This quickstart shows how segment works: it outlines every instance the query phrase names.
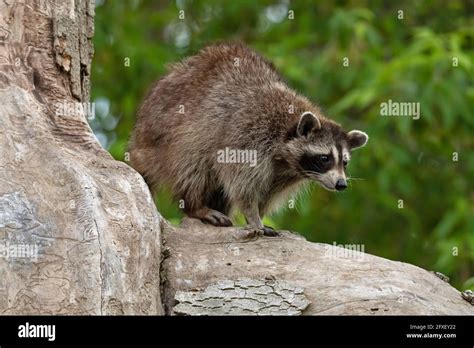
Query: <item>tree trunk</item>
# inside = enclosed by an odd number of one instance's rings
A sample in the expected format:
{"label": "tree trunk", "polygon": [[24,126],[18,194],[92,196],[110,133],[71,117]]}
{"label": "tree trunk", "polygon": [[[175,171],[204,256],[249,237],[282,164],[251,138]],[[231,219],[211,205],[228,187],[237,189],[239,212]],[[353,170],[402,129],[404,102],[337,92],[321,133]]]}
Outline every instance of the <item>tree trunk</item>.
{"label": "tree trunk", "polygon": [[89,98],[90,65],[93,52],[92,42],[94,7],[94,1],[57,0],[53,1],[3,1],[0,8],[0,102],[2,112],[0,122],[0,314],[162,314],[159,274],[160,254],[160,218],[146,185],[136,172],[123,163],[116,161],[99,145],[86,120]]}
{"label": "tree trunk", "polygon": [[115,161],[98,143],[86,120],[89,98],[89,81],[92,47],[94,1],[2,1],[0,9],[0,101],[2,108],[0,125],[0,313],[5,314],[300,314],[474,314],[471,304],[463,300],[460,293],[431,273],[414,266],[355,252],[345,256],[341,248],[311,243],[289,232],[282,232],[279,238],[263,237],[254,231],[235,228],[216,228],[188,218],[180,228],[171,227],[159,215],[146,185],[141,177],[124,163]]}

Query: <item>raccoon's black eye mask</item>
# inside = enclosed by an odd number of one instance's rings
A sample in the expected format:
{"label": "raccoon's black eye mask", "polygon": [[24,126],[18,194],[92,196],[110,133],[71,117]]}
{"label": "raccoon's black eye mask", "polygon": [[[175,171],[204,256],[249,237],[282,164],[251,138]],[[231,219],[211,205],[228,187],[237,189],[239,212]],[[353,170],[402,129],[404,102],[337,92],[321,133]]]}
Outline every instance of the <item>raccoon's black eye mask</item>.
{"label": "raccoon's black eye mask", "polygon": [[299,162],[301,167],[306,171],[316,172],[322,174],[330,170],[334,165],[334,158],[332,154],[303,154],[301,157]]}

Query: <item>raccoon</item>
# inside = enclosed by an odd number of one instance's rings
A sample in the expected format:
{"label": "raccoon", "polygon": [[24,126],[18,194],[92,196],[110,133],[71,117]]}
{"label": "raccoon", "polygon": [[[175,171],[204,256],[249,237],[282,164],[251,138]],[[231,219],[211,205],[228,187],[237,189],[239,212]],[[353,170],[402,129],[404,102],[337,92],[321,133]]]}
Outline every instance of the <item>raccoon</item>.
{"label": "raccoon", "polygon": [[[347,186],[346,168],[351,158],[351,151],[365,145],[368,140],[367,134],[356,129],[346,133],[339,124],[325,117],[320,108],[288,87],[271,62],[241,43],[221,43],[206,47],[197,54],[169,67],[169,72],[151,88],[139,109],[135,126],[129,145],[130,163],[144,178],[153,192],[163,186],[168,186],[176,200],[183,200],[185,214],[216,226],[232,226],[230,215],[238,210],[242,212],[249,226],[261,230],[267,235],[276,235],[273,229],[263,225],[262,218],[279,207],[288,196],[298,191],[305,182],[314,181],[329,191],[343,191]],[[236,160],[236,154],[254,153],[256,160],[252,163]]]}

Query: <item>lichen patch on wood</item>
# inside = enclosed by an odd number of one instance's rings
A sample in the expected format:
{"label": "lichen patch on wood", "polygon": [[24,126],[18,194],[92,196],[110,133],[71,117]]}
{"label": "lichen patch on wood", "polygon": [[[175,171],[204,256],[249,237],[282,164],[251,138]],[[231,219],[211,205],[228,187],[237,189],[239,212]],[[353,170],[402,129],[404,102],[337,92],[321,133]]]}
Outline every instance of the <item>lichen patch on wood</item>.
{"label": "lichen patch on wood", "polygon": [[304,295],[304,289],[279,280],[260,280],[245,278],[234,280],[222,280],[203,289],[196,289],[189,291],[178,291],[175,295],[175,300],[179,302],[173,309],[174,315],[301,315],[310,303]]}

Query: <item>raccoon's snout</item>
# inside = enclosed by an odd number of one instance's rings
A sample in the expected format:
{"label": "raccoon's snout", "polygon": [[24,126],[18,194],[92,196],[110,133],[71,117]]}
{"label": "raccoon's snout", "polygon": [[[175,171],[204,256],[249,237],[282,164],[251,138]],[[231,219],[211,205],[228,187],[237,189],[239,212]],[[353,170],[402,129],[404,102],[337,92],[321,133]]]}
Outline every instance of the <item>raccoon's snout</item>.
{"label": "raccoon's snout", "polygon": [[342,191],[346,189],[347,187],[347,183],[345,179],[338,179],[335,185],[335,189],[338,191]]}

